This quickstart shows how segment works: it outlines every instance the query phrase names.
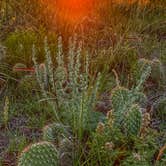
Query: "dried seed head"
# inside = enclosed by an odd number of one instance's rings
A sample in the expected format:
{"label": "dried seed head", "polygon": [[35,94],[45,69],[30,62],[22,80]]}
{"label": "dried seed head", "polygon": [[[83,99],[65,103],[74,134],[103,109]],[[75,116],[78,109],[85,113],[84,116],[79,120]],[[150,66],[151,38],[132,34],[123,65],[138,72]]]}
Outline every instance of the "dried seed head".
{"label": "dried seed head", "polygon": [[143,116],[143,122],[144,126],[148,127],[150,123],[151,119],[150,114],[149,113],[145,113]]}
{"label": "dried seed head", "polygon": [[150,114],[146,112],[145,114],[144,112],[143,118],[141,132],[141,136],[143,137],[147,134],[149,125],[150,125],[151,119]]}
{"label": "dried seed head", "polygon": [[105,126],[102,122],[99,122],[97,127],[96,130],[97,133],[102,134],[104,132]]}
{"label": "dried seed head", "polygon": [[139,161],[141,160],[141,155],[137,153],[133,153],[134,160],[135,159]]}
{"label": "dried seed head", "polygon": [[108,119],[112,118],[113,114],[113,111],[111,110],[107,112],[107,119]]}
{"label": "dried seed head", "polygon": [[114,150],[112,149],[116,146],[111,142],[106,142],[105,145],[105,149],[107,150],[111,150],[109,151]]}
{"label": "dried seed head", "polygon": [[108,124],[110,128],[112,128],[114,120],[113,115],[113,111],[111,109],[107,114]]}

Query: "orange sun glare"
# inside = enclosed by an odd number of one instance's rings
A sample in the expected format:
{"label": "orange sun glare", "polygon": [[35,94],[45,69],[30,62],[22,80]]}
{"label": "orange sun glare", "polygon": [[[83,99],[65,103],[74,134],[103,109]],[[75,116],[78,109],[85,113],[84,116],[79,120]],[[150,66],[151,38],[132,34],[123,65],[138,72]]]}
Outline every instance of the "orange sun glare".
{"label": "orange sun glare", "polygon": [[88,15],[92,8],[93,4],[93,0],[61,0],[57,1],[57,4],[56,4],[59,10],[59,13],[58,14],[62,20],[63,19],[66,23],[66,21],[72,23],[80,21],[85,17]]}
{"label": "orange sun glare", "polygon": [[[108,3],[103,3],[105,2],[110,2],[111,0],[39,0],[43,3],[47,5],[50,5],[52,9],[56,14],[57,17],[60,22],[67,23],[73,25],[80,22],[94,10],[95,10],[95,6],[102,6]],[[139,5],[143,6],[147,5],[150,1],[151,0],[112,0],[113,5],[114,4],[125,4],[130,5],[136,3],[134,2],[138,2]]]}

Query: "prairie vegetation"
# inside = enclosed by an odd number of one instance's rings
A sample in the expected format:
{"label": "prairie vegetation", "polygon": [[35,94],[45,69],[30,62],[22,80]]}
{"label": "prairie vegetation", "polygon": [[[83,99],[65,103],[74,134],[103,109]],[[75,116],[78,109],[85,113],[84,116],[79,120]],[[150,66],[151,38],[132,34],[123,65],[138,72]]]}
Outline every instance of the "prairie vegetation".
{"label": "prairie vegetation", "polygon": [[126,166],[166,166],[166,20],[166,0],[101,0],[65,0],[0,0],[0,166]]}

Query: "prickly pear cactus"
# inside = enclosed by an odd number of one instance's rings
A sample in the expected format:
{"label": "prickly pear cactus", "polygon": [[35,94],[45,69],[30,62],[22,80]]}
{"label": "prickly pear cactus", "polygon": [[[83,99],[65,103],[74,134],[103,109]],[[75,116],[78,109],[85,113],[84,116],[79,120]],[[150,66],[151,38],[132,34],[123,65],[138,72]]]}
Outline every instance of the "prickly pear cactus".
{"label": "prickly pear cactus", "polygon": [[130,109],[132,105],[136,103],[140,103],[140,101],[144,100],[144,102],[146,98],[144,94],[140,92],[137,92],[133,90],[129,90],[125,88],[121,87],[118,87],[114,89],[112,93],[112,102],[113,112],[115,119],[115,123],[119,124],[123,122],[124,120],[124,116],[129,109]]}
{"label": "prickly pear cactus", "polygon": [[145,101],[146,98],[144,94],[140,92],[135,90],[136,89],[129,90],[122,87],[118,87],[114,89],[112,93],[112,106],[113,110],[114,124],[113,124],[115,128],[118,128],[125,132],[125,135],[128,136],[137,136],[140,130],[142,122],[142,114],[140,110],[140,108],[137,104],[141,103],[141,101]]}
{"label": "prickly pear cactus", "polygon": [[114,123],[115,127],[120,127],[122,122],[123,122],[124,117],[123,114],[125,114],[126,111],[129,106],[130,106],[129,93],[128,89],[126,89],[122,87],[118,87],[114,89],[112,93],[112,103],[113,111],[113,115],[115,119],[114,118]]}
{"label": "prickly pear cactus", "polygon": [[125,120],[124,130],[126,135],[129,136],[138,136],[139,133],[141,128],[142,120],[142,114],[140,110],[140,107],[137,105],[132,105],[132,106],[128,112],[127,113]]}
{"label": "prickly pear cactus", "polygon": [[21,155],[18,161],[18,166],[58,166],[58,153],[54,145],[48,142],[41,142],[34,144],[26,148],[25,149],[21,154]]}
{"label": "prickly pear cactus", "polygon": [[58,144],[61,139],[65,137],[69,137],[70,133],[69,135],[70,132],[68,131],[69,129],[69,127],[63,125],[58,123],[53,123],[51,124],[50,124],[44,127],[43,132],[43,140],[46,141],[56,143]]}
{"label": "prickly pear cactus", "polygon": [[150,76],[151,72],[151,62],[146,59],[143,59],[143,58],[139,60],[137,66],[136,64],[136,69],[133,70],[135,71],[134,76],[136,80],[136,85],[135,89],[139,91],[142,87],[147,78]]}
{"label": "prickly pear cactus", "polygon": [[73,148],[74,146],[72,141],[72,137],[70,133],[70,128],[61,124],[57,123],[52,123],[52,124],[45,126],[43,130],[43,138],[46,142],[47,141],[54,143],[56,146],[57,144],[59,155],[59,162],[60,166],[72,166],[72,162]]}
{"label": "prickly pear cactus", "polygon": [[125,108],[123,108],[124,106],[128,101],[129,100],[128,97],[129,96],[128,89],[122,87],[118,87],[114,89],[112,93],[112,100],[113,108],[116,110],[120,111],[121,109],[121,111]]}

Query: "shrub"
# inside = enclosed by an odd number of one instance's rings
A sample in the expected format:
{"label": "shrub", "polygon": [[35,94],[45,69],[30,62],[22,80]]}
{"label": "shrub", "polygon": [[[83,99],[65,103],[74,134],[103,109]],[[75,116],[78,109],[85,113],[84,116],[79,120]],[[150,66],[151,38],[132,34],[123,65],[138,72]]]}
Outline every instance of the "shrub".
{"label": "shrub", "polygon": [[38,80],[39,84],[45,98],[49,101],[50,95],[54,102],[50,101],[53,106],[57,121],[61,115],[70,125],[75,132],[79,132],[77,136],[81,137],[83,130],[89,130],[94,129],[95,123],[97,123],[97,120],[102,114],[92,111],[95,105],[98,93],[99,86],[100,80],[100,74],[96,79],[94,86],[91,82],[89,71],[89,61],[88,56],[85,56],[85,61],[81,62],[82,49],[80,44],[77,48],[76,38],[74,41],[70,41],[70,44],[68,54],[68,63],[66,66],[64,56],[62,49],[61,39],[59,39],[59,48],[58,53],[56,57],[57,63],[57,67],[55,68],[51,59],[50,51],[46,39],[45,42],[45,47],[46,61],[44,67],[44,71],[41,73],[39,66],[36,60],[35,48],[33,52],[34,52],[33,59],[35,64],[37,80]]}

